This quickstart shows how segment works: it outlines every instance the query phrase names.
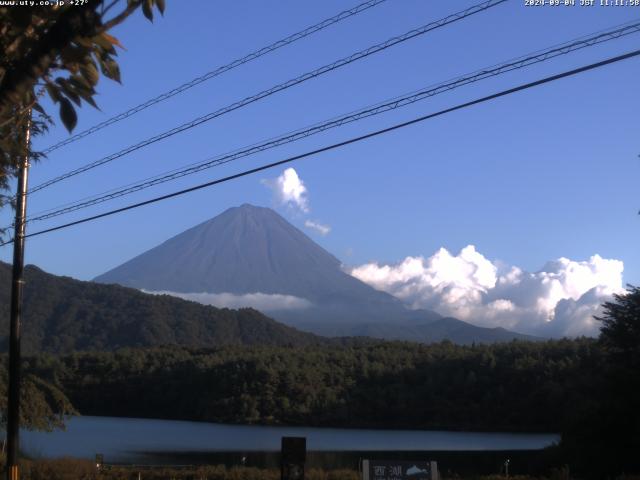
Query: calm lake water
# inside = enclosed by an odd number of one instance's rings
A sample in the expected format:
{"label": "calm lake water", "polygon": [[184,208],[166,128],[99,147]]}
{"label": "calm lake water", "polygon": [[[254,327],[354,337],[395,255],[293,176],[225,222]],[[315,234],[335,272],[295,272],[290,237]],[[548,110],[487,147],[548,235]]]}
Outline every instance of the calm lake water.
{"label": "calm lake water", "polygon": [[390,430],[375,430],[291,427],[245,426],[194,422],[85,416],[73,418],[67,422],[67,430],[48,433],[23,431],[21,435],[22,450],[33,456],[48,458],[70,456],[93,459],[96,453],[103,453],[108,462],[139,462],[155,453],[206,452],[279,452],[281,436],[303,436],[307,438],[307,450],[312,451],[341,452],[364,451],[469,451],[532,450],[541,449],[559,441],[559,434],[527,434]]}

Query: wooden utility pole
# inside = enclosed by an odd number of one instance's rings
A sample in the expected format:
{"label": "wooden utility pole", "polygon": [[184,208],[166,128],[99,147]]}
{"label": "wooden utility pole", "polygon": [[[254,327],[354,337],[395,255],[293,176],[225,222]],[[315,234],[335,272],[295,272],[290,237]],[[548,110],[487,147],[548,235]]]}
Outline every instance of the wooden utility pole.
{"label": "wooden utility pole", "polygon": [[20,342],[20,333],[22,308],[25,232],[27,193],[31,127],[31,111],[29,110],[27,120],[25,136],[25,151],[18,168],[18,181],[17,186],[13,248],[12,288],[11,295],[10,319],[9,360],[9,378],[8,401],[6,480],[19,480],[18,454],[19,450],[20,390],[21,381],[20,374],[21,361]]}

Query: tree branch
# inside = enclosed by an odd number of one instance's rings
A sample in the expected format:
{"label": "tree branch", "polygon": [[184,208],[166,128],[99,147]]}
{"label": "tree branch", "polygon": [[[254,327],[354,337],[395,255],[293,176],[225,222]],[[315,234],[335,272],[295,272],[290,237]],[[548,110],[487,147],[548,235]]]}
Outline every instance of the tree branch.
{"label": "tree branch", "polygon": [[0,124],[0,128],[2,128],[11,123],[16,123],[16,117],[19,117],[31,109],[37,102],[37,98],[36,98],[29,104],[13,115],[8,118]]}
{"label": "tree branch", "polygon": [[[127,8],[119,14],[108,21],[104,23],[96,30],[96,34],[99,34],[109,30],[115,26],[121,23],[135,11],[141,4],[143,0],[136,0],[127,6]],[[117,2],[117,1],[112,4],[111,6]]]}
{"label": "tree branch", "polygon": [[118,3],[121,1],[119,0],[113,0],[109,5],[105,7],[103,2],[103,9],[101,13],[104,19],[104,15],[107,14],[110,9]]}

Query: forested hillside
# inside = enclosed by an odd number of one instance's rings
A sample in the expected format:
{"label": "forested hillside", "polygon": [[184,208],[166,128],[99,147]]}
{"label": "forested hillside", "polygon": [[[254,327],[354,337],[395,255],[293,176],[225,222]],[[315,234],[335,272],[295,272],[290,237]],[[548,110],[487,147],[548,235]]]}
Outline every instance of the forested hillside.
{"label": "forested hillside", "polygon": [[60,386],[82,414],[165,418],[222,422],[338,426],[547,431],[560,431],[564,423],[572,418],[577,406],[585,404],[593,370],[602,357],[593,339],[537,343],[517,342],[487,346],[457,346],[447,342],[430,346],[397,342],[381,344],[295,348],[269,347],[235,347],[201,350],[181,348],[129,349],[108,353],[89,353],[58,357],[41,356],[28,361],[30,370]]}
{"label": "forested hillside", "polygon": [[[226,345],[310,345],[327,341],[281,324],[252,309],[229,310],[206,306],[169,296],[150,295],[131,288],[86,282],[49,274],[33,266],[27,266],[25,271],[26,283],[24,298],[24,311],[22,350],[27,354],[36,352],[69,353],[74,351],[109,350],[125,347],[144,347],[166,345],[184,345],[200,347],[212,347]],[[0,261],[0,351],[6,351],[7,347],[11,270],[11,266]]]}

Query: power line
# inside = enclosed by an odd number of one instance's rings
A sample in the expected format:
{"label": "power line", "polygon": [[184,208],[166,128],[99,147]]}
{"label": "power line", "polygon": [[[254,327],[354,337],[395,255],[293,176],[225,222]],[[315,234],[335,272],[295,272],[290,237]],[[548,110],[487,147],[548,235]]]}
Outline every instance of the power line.
{"label": "power line", "polygon": [[388,0],[369,0],[349,9],[341,12],[316,24],[311,26],[233,61],[225,65],[221,66],[177,87],[163,93],[142,103],[76,134],[45,149],[42,153],[48,154],[60,148],[92,134],[115,123],[119,122],[156,104],[166,100],[202,83],[281,48],[313,34],[348,18],[383,3]]}
{"label": "power line", "polygon": [[634,33],[640,32],[640,22],[636,22],[576,40],[571,41],[499,64],[438,84],[371,106],[332,119],[312,126],[282,135],[260,143],[178,169],[151,177],[142,181],[134,183],[44,211],[29,218],[29,222],[45,220],[92,206],[211,168],[313,135],[334,128],[372,116],[403,107],[462,86],[546,61],[578,50],[625,36]]}
{"label": "power line", "polygon": [[30,189],[29,193],[33,193],[57,183],[112,161],[154,143],[200,125],[213,119],[306,81],[342,67],[401,43],[483,11],[506,2],[508,0],[487,0],[466,9],[397,36],[312,71],[292,79],[210,113],[128,147],[120,151],[54,178]]}
{"label": "power line", "polygon": [[[640,55],[640,49],[631,52],[594,63],[511,88],[500,92],[429,114],[404,122],[314,150],[225,177],[211,181],[188,188],[92,216],[25,235],[25,237],[32,237],[67,228],[162,201],[249,175],[321,153],[336,149],[393,131],[462,109],[466,108],[561,79],[625,60]],[[12,243],[13,239],[0,244],[2,246]]]}
{"label": "power line", "polygon": [[384,107],[394,109],[399,102],[401,107],[412,102],[414,97],[420,100],[427,96],[434,96],[445,91],[450,91],[460,86],[548,60],[564,54],[619,38],[640,31],[640,23],[636,20],[611,27],[533,52],[473,72],[402,95],[319,123],[253,144],[220,156],[210,158],[117,187],[32,214],[28,221],[39,221],[100,203],[178,178],[200,171],[277,146],[338,126],[369,116],[384,112]]}

